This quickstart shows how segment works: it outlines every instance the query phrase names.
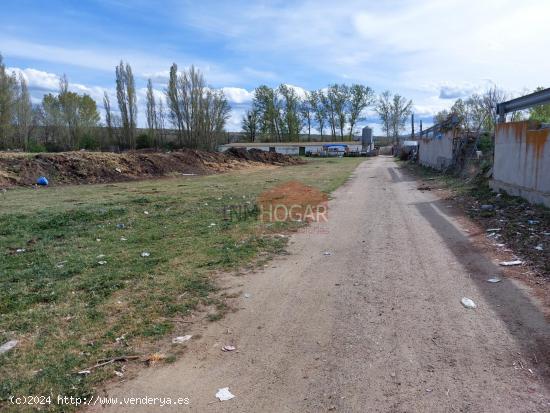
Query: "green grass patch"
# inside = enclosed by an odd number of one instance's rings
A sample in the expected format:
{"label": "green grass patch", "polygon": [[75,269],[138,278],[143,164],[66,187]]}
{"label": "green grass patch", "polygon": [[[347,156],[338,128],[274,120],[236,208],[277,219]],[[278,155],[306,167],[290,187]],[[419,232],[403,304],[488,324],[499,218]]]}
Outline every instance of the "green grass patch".
{"label": "green grass patch", "polygon": [[285,249],[285,240],[269,234],[291,228],[290,224],[261,224],[254,213],[225,221],[223,210],[227,205],[242,204],[254,205],[257,195],[275,185],[292,180],[298,180],[328,193],[342,184],[357,165],[365,159],[345,158],[337,160],[311,160],[307,164],[290,167],[239,171],[221,175],[167,179],[100,185],[57,187],[36,190],[19,188],[0,196],[0,344],[11,339],[19,340],[18,348],[0,356],[0,408],[12,409],[7,400],[9,396],[38,395],[60,395],[84,397],[92,393],[95,385],[113,375],[110,369],[99,369],[87,377],[75,373],[96,363],[98,359],[131,354],[173,331],[172,318],[187,316],[200,305],[214,306],[215,310],[207,317],[217,321],[227,310],[222,302],[215,299],[216,285],[213,274],[215,270],[231,270],[252,262],[262,252],[277,254]]}

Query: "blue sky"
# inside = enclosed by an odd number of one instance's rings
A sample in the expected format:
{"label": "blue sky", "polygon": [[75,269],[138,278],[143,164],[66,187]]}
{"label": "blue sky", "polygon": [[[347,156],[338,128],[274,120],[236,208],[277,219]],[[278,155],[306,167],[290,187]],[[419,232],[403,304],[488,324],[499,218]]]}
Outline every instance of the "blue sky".
{"label": "blue sky", "polygon": [[[516,95],[527,89],[549,85],[550,57],[548,53],[550,2],[543,0],[500,0],[472,1],[468,0],[308,1],[124,1],[120,0],[42,1],[18,0],[3,3],[0,18],[0,50],[7,66],[17,71],[22,70],[29,81],[34,99],[39,100],[43,94],[57,89],[57,76],[66,73],[74,90],[89,93],[100,104],[104,89],[112,94],[114,90],[114,67],[121,58],[131,63],[139,87],[144,88],[148,77],[152,78],[160,96],[171,63],[176,62],[182,68],[193,64],[199,67],[213,87],[223,88],[234,109],[228,128],[238,130],[242,113],[250,102],[252,89],[261,84],[276,85],[284,83],[305,89],[321,88],[333,82],[364,83],[379,92],[388,89],[413,99],[417,116],[428,122],[436,111],[451,106],[454,99],[481,91],[494,84]],[[378,130],[375,117],[369,115],[368,120]],[[141,89],[137,100],[143,105],[144,93]]]}

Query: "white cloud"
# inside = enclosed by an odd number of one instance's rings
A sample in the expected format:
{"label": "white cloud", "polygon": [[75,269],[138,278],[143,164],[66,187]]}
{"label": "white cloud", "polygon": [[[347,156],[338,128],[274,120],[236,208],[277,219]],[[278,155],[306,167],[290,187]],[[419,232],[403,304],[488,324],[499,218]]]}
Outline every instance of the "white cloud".
{"label": "white cloud", "polygon": [[243,88],[231,87],[223,87],[222,89],[227,99],[230,103],[234,103],[239,104],[248,103],[252,102],[254,95],[254,91],[249,91]]}
{"label": "white cloud", "polygon": [[58,89],[59,85],[59,77],[55,74],[30,68],[22,69],[15,67],[9,67],[5,69],[10,72],[15,72],[17,76],[22,75],[25,79],[30,90],[31,89],[35,89],[43,91],[53,91]]}

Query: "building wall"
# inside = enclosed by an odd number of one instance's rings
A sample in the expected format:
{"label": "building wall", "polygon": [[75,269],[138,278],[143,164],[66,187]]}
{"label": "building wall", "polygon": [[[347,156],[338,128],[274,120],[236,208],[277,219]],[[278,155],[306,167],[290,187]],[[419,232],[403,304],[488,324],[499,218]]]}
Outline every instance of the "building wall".
{"label": "building wall", "polygon": [[[301,146],[305,147],[306,152],[310,152],[315,153],[323,151],[323,143],[322,143],[318,145],[310,145],[306,144],[302,145],[290,145],[286,146],[281,144],[273,145],[275,148],[275,152],[288,155],[299,155],[299,147]],[[250,146],[246,145],[246,149],[259,149],[265,151],[269,151],[270,146],[269,142],[264,144],[251,144]],[[362,147],[361,143],[352,143],[344,142],[348,147],[350,151],[361,151]],[[224,151],[230,148],[232,145],[223,145],[220,147],[220,151]]]}
{"label": "building wall", "polygon": [[491,186],[494,190],[502,190],[512,195],[520,196],[533,203],[540,203],[550,207],[550,128],[538,129],[538,125],[526,121],[498,124],[495,139],[495,149],[493,175]]}
{"label": "building wall", "polygon": [[432,132],[427,136],[423,136],[419,141],[419,164],[441,170],[453,164],[454,159],[453,146],[453,139],[457,131],[455,130],[444,132]]}

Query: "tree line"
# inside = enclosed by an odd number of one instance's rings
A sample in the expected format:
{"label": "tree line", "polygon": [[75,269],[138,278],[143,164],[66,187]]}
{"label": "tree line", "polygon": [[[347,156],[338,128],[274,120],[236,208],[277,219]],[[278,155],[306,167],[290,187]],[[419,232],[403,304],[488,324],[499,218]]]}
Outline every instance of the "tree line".
{"label": "tree line", "polygon": [[[434,124],[442,123],[453,117],[460,127],[467,132],[476,133],[476,134],[485,133],[489,135],[493,135],[496,127],[498,115],[496,111],[497,104],[513,99],[513,97],[495,85],[489,88],[482,94],[475,93],[464,99],[460,98],[455,101],[449,110],[443,110],[437,113],[434,117]],[[550,122],[550,104],[534,106],[526,110],[512,112],[509,116],[511,121],[515,121],[530,120],[542,122]],[[542,87],[538,87],[532,92],[536,92],[545,89]],[[526,91],[523,95],[530,93]]]}
{"label": "tree line", "polygon": [[296,88],[282,83],[277,89],[262,85],[255,89],[251,108],[243,115],[242,128],[247,140],[253,142],[259,140],[276,142],[289,141],[298,141],[303,133],[311,140],[312,130],[318,131],[322,139],[329,136],[334,140],[352,139],[357,124],[365,119],[366,110],[370,108],[376,112],[382,121],[382,128],[388,137],[397,137],[404,128],[406,120],[412,111],[412,102],[397,94],[393,96],[388,90],[377,97],[372,88],[359,84],[331,84],[327,88],[299,93]]}
{"label": "tree line", "polygon": [[[29,151],[52,151],[84,149],[98,149],[123,150],[141,148],[186,148],[214,150],[221,141],[225,125],[230,115],[231,108],[222,91],[209,87],[200,71],[192,66],[180,72],[176,64],[171,65],[168,85],[160,95],[155,93],[151,79],[148,79],[145,97],[146,132],[140,132],[137,125],[138,107],[135,80],[130,64],[122,61],[115,67],[116,111],[107,92],[103,95],[104,124],[101,119],[95,100],[87,94],[79,94],[69,90],[69,83],[65,74],[61,77],[57,94],[47,93],[39,104],[32,103],[26,79],[22,73],[9,73],[0,54],[0,149],[15,149]],[[167,140],[168,134],[176,136],[171,140]]]}

